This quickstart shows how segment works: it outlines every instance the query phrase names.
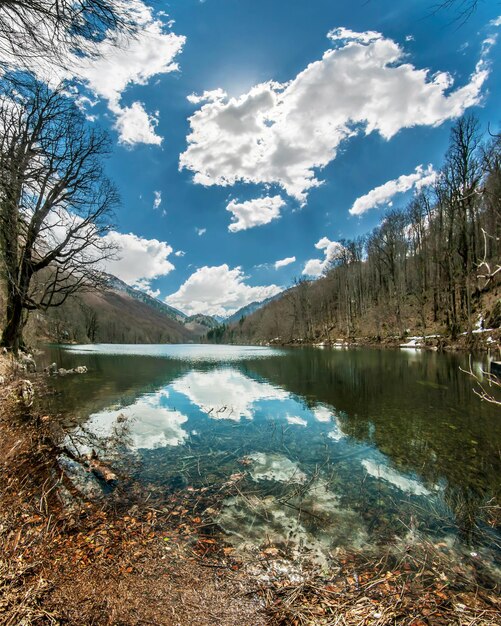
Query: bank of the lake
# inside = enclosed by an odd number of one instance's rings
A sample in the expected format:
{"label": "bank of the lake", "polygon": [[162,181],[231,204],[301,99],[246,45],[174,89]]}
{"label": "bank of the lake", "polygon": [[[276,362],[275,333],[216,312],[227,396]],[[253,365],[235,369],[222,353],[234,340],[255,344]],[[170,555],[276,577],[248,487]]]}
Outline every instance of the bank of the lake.
{"label": "bank of the lake", "polygon": [[[370,407],[393,411],[400,405],[401,419],[392,428],[379,410],[373,412],[375,434],[390,457],[412,465],[426,450],[390,446],[394,433],[410,420],[422,437],[429,424],[411,416],[408,384],[419,374],[412,387],[421,402],[426,395],[446,414],[452,397],[444,388],[460,374],[453,359],[445,368],[434,363],[432,353],[420,363],[409,357],[407,369],[411,378],[400,377],[401,391],[394,387],[395,404],[377,389],[391,364],[382,353],[350,355],[340,372],[338,351],[328,369],[321,349],[291,360],[255,359],[252,352],[237,367],[202,361],[188,369],[182,358],[131,355],[138,347],[128,347],[116,356],[95,354],[90,346],[81,351],[60,353],[60,366],[86,365],[89,373],[48,381],[44,375],[33,375],[34,405],[28,387],[12,370],[4,371],[1,392],[1,539],[5,554],[0,572],[5,623],[134,624],[334,624],[474,624],[488,625],[498,623],[500,615],[492,567],[485,567],[484,553],[458,555],[451,543],[430,540],[417,526],[383,547],[339,550],[328,565],[321,566],[306,553],[294,559],[283,543],[266,540],[255,550],[241,555],[214,517],[223,500],[240,497],[250,473],[269,470],[250,465],[252,457],[238,454],[241,470],[223,484],[213,467],[214,481],[196,482],[196,475],[204,469],[200,450],[188,477],[194,481],[171,484],[168,491],[152,469],[160,464],[162,448],[155,447],[142,459],[143,472],[117,470],[117,485],[103,493],[79,492],[67,460],[61,461],[67,428],[74,433],[85,416],[128,415],[127,406],[142,412],[141,397],[151,402],[161,390],[159,409],[165,412],[169,393],[177,411],[185,411],[180,392],[191,394],[189,401],[201,404],[209,421],[198,418],[198,428],[210,424],[213,442],[224,436],[225,425],[238,427],[228,411],[210,423],[213,411],[201,394],[214,387],[215,374],[221,387],[212,403],[220,403],[221,392],[234,390],[235,411],[249,411],[243,391],[255,400],[288,402],[287,409],[296,408],[288,427],[304,432],[313,426],[306,406],[302,413],[295,397],[313,397],[320,430],[326,424],[334,435],[330,440],[344,452],[348,444],[342,436],[349,424],[350,436],[365,440]],[[250,437],[257,437],[260,416],[255,411],[241,422]],[[166,458],[173,464],[179,449],[169,431]],[[333,393],[337,399],[339,422],[317,403],[332,403]],[[417,477],[409,482],[390,472],[389,478],[420,493]],[[147,445],[146,433],[133,424],[128,435]],[[292,443],[286,428],[273,427],[287,447]],[[442,469],[454,481],[454,453]],[[280,416],[266,403],[261,408],[279,424]],[[499,509],[493,502],[489,519],[495,524]],[[471,399],[462,386],[461,401],[470,407]],[[486,448],[482,442],[464,441],[467,447]],[[353,384],[359,398],[356,408],[351,395]],[[379,497],[385,499],[388,485],[379,487]],[[492,438],[486,422],[485,445]]]}
{"label": "bank of the lake", "polygon": [[314,338],[305,338],[301,337],[287,338],[278,336],[269,339],[241,340],[233,338],[227,342],[231,345],[250,345],[281,346],[285,347],[308,346],[336,348],[353,348],[360,347],[382,349],[390,349],[411,348],[430,351],[470,353],[481,352],[492,354],[494,358],[501,358],[501,328],[475,328],[471,333],[465,332],[456,337],[442,333],[416,334],[411,331],[398,335],[379,336],[375,335],[345,336],[336,337],[319,335]]}

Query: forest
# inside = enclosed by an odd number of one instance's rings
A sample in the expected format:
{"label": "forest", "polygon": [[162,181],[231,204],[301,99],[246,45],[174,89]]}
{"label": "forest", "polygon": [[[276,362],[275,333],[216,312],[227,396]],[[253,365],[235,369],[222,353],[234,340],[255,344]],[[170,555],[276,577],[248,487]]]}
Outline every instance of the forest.
{"label": "forest", "polygon": [[208,333],[209,340],[219,342],[272,341],[284,343],[326,341],[364,337],[378,342],[388,337],[402,338],[413,333],[421,336],[438,332],[455,341],[462,332],[471,337],[474,327],[498,328],[501,320],[499,289],[501,245],[501,138],[481,129],[477,119],[469,114],[458,120],[451,130],[450,141],[441,170],[434,185],[421,191],[403,208],[390,208],[377,228],[365,236],[340,241],[339,250],[320,279],[311,281],[302,277],[278,299],[228,327],[220,327]]}

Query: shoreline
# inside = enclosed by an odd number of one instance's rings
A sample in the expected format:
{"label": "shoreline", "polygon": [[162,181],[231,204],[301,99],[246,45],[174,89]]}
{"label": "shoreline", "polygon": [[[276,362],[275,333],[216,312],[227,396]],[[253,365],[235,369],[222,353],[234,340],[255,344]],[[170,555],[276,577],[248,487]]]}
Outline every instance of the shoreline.
{"label": "shoreline", "polygon": [[308,347],[345,349],[356,348],[387,349],[410,349],[441,352],[462,353],[481,353],[494,352],[501,356],[501,329],[490,329],[481,333],[473,333],[470,337],[466,332],[454,340],[450,337],[436,334],[423,336],[407,334],[403,337],[391,336],[381,338],[364,336],[351,338],[323,339],[308,340],[299,338],[286,340],[279,337],[268,340],[258,340],[246,342],[237,342],[214,344],[208,345],[241,345],[294,348],[299,347]]}
{"label": "shoreline", "polygon": [[3,592],[0,617],[4,624],[99,624],[103,623],[170,625],[318,625],[339,623],[383,625],[470,624],[492,626],[500,621],[501,605],[496,594],[497,586],[474,557],[459,564],[446,545],[434,546],[417,535],[382,551],[339,552],[327,571],[316,566],[305,557],[291,560],[280,546],[264,545],[245,556],[236,553],[212,519],[222,492],[213,493],[189,487],[169,494],[155,493],[120,475],[111,496],[87,497],[67,481],[59,461],[61,434],[56,417],[44,413],[44,377],[32,377],[33,397],[24,397],[25,379],[6,367],[6,357],[0,357],[0,426],[1,480],[0,536],[4,557],[0,557],[0,588]]}

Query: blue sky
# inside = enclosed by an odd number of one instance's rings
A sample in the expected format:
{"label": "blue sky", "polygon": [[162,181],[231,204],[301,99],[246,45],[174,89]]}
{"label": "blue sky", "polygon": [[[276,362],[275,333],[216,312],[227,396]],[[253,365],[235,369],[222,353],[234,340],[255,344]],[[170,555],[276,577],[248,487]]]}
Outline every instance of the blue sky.
{"label": "blue sky", "polygon": [[442,163],[453,121],[465,110],[476,112],[484,127],[498,128],[501,89],[499,45],[496,41],[501,5],[494,1],[480,3],[477,11],[464,24],[454,20],[454,10],[433,12],[433,0],[386,1],[296,0],[184,0],[154,3],[155,11],[134,0],[144,27],[142,33],[120,53],[109,52],[104,63],[80,70],[80,103],[91,120],[111,130],[115,146],[107,167],[122,196],[122,205],[116,216],[116,238],[123,247],[122,259],[108,268],[125,280],[190,313],[224,314],[277,292],[302,275],[318,276],[327,260],[336,254],[338,239],[364,234],[379,224],[388,205],[404,206],[415,191],[431,183]]}

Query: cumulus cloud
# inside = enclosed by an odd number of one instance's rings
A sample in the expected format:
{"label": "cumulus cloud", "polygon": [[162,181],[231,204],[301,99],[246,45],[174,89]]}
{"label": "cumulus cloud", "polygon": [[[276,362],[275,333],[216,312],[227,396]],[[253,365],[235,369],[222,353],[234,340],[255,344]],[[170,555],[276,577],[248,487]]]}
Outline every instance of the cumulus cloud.
{"label": "cumulus cloud", "polygon": [[186,255],[185,251],[181,250],[179,250],[173,253],[177,257],[182,257]]}
{"label": "cumulus cloud", "polygon": [[[105,100],[110,110],[115,116],[115,125],[121,143],[130,145],[140,143],[159,145],[163,139],[156,133],[158,114],[146,112],[142,103],[136,101],[126,107],[121,101],[124,93],[130,85],[145,85],[152,77],[178,70],[178,65],[175,61],[176,56],[182,51],[186,38],[171,32],[164,32],[167,25],[162,21],[167,15],[156,13],[141,0],[127,0],[127,14],[138,24],[138,30],[132,38],[122,35],[118,38],[110,36],[95,44],[95,54],[91,56],[70,55],[65,64],[66,69],[45,64],[39,59],[33,59],[30,69],[41,79],[52,85],[56,85],[63,80],[74,79],[88,90],[80,100],[80,106],[93,105],[96,98]],[[8,64],[19,66],[19,59],[3,58]],[[93,95],[92,101],[88,96]]]}
{"label": "cumulus cloud", "polygon": [[207,229],[205,228],[200,228],[196,227],[195,230],[198,236],[203,236],[207,231]]}
{"label": "cumulus cloud", "polygon": [[158,123],[158,118],[157,114],[148,114],[144,108],[143,104],[139,102],[134,102],[131,106],[121,107],[113,103],[110,104],[110,109],[115,113],[116,117],[114,127],[118,131],[120,143],[130,145],[141,143],[156,145],[162,144],[162,138],[156,134],[156,127]]}
{"label": "cumulus cloud", "polygon": [[305,275],[317,277],[323,274],[328,268],[333,261],[341,256],[344,250],[344,246],[338,242],[331,241],[326,237],[324,237],[315,244],[315,248],[324,251],[324,259],[309,259],[306,263],[302,273]]}
{"label": "cumulus cloud", "polygon": [[293,263],[296,261],[296,256],[291,256],[293,257],[289,257],[279,260],[277,260],[274,264],[275,269],[280,269],[278,268],[284,267]]}
{"label": "cumulus cloud", "polygon": [[360,215],[371,209],[389,203],[396,194],[404,193],[414,188],[417,192],[425,187],[433,184],[437,178],[437,173],[431,164],[425,170],[421,164],[416,167],[414,173],[407,175],[402,175],[396,179],[391,180],[373,189],[366,194],[356,199],[349,211],[353,215]]}
{"label": "cumulus cloud", "polygon": [[125,419],[129,440],[128,444],[134,449],[154,449],[162,447],[182,445],[188,438],[188,434],[182,426],[188,421],[188,417],[176,410],[168,408],[163,405],[166,392],[162,390],[140,398],[130,405],[116,410],[105,410],[94,414],[86,424],[89,431],[101,437],[109,437],[116,433],[117,428]]}
{"label": "cumulus cloud", "polygon": [[148,239],[140,237],[132,233],[125,234],[112,231],[106,237],[112,244],[118,247],[117,259],[107,260],[104,265],[104,270],[127,283],[148,293],[154,297],[158,296],[160,292],[152,290],[150,284],[152,280],[169,273],[174,269],[174,265],[168,260],[169,255],[173,252],[172,247],[165,242],[154,239]]}
{"label": "cumulus cloud", "polygon": [[368,474],[380,480],[383,480],[392,484],[392,485],[405,492],[420,496],[428,496],[432,493],[418,481],[414,479],[408,478],[406,476],[382,463],[378,463],[370,459],[364,459],[361,463]]}
{"label": "cumulus cloud", "polygon": [[236,232],[247,229],[266,224],[280,217],[280,209],[286,204],[280,195],[272,197],[268,196],[243,202],[233,200],[227,205],[226,210],[232,213],[232,222],[227,229],[231,232]]}
{"label": "cumulus cloud", "polygon": [[178,70],[178,64],[173,60],[181,52],[186,38],[171,32],[164,32],[164,23],[154,15],[152,9],[139,0],[134,0],[128,7],[135,15],[140,28],[135,37],[124,38],[118,46],[106,39],[97,46],[98,56],[92,58],[74,59],[72,67],[74,77],[84,82],[93,94],[106,100],[110,109],[116,116],[116,128],[119,133],[120,141],[125,144],[145,143],[159,145],[163,139],[155,132],[159,115],[147,113],[140,102],[134,102],[129,106],[121,105],[121,96],[131,84],[144,85],[153,77]]}
{"label": "cumulus cloud", "polygon": [[409,63],[402,46],[374,31],[359,33],[341,28],[330,32],[328,36],[332,44],[320,60],[314,61],[288,83],[267,82],[256,85],[239,97],[231,97],[221,89],[188,97],[191,102],[200,106],[190,119],[191,132],[187,138],[187,150],[180,155],[180,167],[194,172],[194,182],[203,185],[231,186],[239,182],[280,185],[289,195],[304,203],[310,190],[322,184],[317,172],[335,159],[340,143],[358,134],[377,132],[387,141],[402,129],[420,125],[436,126],[448,119],[460,116],[465,110],[481,101],[483,86],[489,73],[487,54],[493,42],[485,40],[479,62],[467,83],[453,90],[453,77],[447,72],[432,73],[427,69],[420,69]]}
{"label": "cumulus cloud", "polygon": [[261,301],[280,292],[281,288],[274,284],[266,286],[250,286],[245,283],[245,277],[240,266],[231,270],[226,263],[220,266],[204,267],[197,269],[181,286],[176,292],[168,296],[165,300],[168,304],[181,309],[188,314],[204,313],[210,315],[226,316],[230,315],[242,307],[254,301]]}

